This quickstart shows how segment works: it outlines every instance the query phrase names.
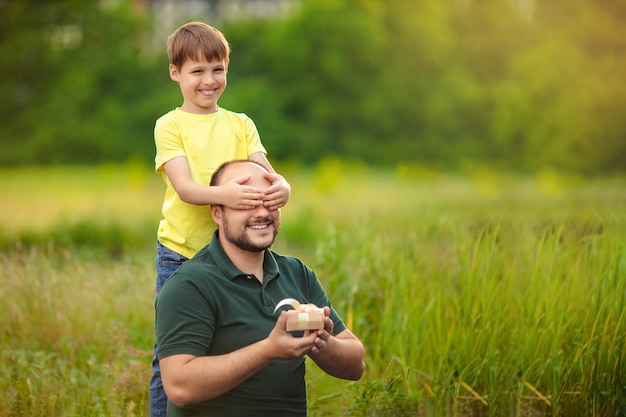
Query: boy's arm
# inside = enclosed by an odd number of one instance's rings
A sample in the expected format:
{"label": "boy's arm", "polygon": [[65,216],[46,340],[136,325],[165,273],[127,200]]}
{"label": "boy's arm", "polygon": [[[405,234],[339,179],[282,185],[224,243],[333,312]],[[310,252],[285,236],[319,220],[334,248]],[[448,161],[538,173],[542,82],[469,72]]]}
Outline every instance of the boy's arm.
{"label": "boy's arm", "polygon": [[270,174],[266,176],[272,185],[265,190],[265,195],[263,199],[263,203],[268,210],[275,210],[281,208],[286,204],[290,197],[291,191],[291,187],[284,177],[278,174],[271,165],[263,152],[256,152],[248,156],[249,160],[259,163],[268,170]]}
{"label": "boy's arm", "polygon": [[258,151],[260,152],[255,152],[249,155],[248,158],[249,160],[257,163],[261,165],[271,173],[276,175],[276,172],[270,163],[266,156],[264,152]]}
{"label": "boy's arm", "polygon": [[192,177],[187,159],[183,155],[172,159],[166,162],[163,167],[166,174],[181,200],[188,203],[198,205],[223,205],[237,209],[250,209],[262,204],[265,193],[260,188],[244,185],[249,180],[249,176],[238,177],[223,185],[219,186],[205,186],[194,181]]}

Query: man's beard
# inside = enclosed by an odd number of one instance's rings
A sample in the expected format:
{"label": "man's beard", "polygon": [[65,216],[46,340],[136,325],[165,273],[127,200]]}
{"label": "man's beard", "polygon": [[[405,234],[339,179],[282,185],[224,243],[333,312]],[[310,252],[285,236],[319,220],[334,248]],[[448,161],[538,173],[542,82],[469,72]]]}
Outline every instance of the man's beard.
{"label": "man's beard", "polygon": [[273,235],[269,244],[257,244],[250,239],[247,232],[248,231],[247,226],[242,232],[237,235],[231,232],[228,221],[224,216],[223,221],[224,236],[226,239],[237,247],[243,250],[253,252],[261,252],[271,247],[277,235],[279,227],[279,223],[270,219],[263,219],[262,224],[268,224],[268,228],[273,226]]}

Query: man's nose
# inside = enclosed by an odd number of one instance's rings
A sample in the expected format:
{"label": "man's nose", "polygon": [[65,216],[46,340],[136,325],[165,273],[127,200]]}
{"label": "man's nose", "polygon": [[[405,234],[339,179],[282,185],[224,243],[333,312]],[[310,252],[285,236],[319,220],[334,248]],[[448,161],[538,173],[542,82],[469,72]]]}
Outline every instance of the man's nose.
{"label": "man's nose", "polygon": [[255,217],[266,217],[269,215],[270,211],[266,208],[264,204],[259,204],[261,205],[256,206],[253,213]]}

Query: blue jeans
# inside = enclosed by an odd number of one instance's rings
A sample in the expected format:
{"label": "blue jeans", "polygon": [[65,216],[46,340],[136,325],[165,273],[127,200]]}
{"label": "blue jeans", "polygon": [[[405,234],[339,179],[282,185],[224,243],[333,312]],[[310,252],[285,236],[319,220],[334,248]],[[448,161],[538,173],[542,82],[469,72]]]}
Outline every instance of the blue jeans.
{"label": "blue jeans", "polygon": [[[150,383],[150,417],[166,417],[167,399],[162,383],[159,363],[157,355],[157,345],[155,342],[154,347],[154,356],[152,360],[152,375]],[[188,259],[181,255],[157,242],[157,246],[156,269],[157,273],[156,284],[156,296],[165,282],[175,271],[178,267]]]}

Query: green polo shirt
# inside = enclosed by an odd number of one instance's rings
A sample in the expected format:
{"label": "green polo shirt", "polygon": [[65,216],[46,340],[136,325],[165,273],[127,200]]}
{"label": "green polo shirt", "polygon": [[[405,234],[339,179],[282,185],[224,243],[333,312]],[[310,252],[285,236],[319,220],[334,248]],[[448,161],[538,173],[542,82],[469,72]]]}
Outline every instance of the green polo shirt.
{"label": "green polo shirt", "polygon": [[[273,328],[280,312],[273,313],[276,303],[285,298],[294,298],[303,303],[312,303],[318,306],[330,306],[335,335],[346,329],[344,323],[334,310],[321,284],[313,271],[297,258],[280,255],[270,250],[265,251],[263,285],[255,277],[241,272],[228,258],[220,244],[216,232],[211,243],[199,251],[195,256],[185,263],[168,279],[158,295],[156,303],[156,323],[158,358],[179,354],[190,354],[196,356],[220,355],[237,350],[267,337]],[[293,360],[274,361],[232,390],[216,398],[187,407],[177,407],[168,401],[167,417],[190,416],[266,416],[270,417],[287,416],[305,416],[307,408],[306,397],[304,357]]]}

